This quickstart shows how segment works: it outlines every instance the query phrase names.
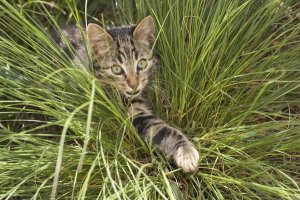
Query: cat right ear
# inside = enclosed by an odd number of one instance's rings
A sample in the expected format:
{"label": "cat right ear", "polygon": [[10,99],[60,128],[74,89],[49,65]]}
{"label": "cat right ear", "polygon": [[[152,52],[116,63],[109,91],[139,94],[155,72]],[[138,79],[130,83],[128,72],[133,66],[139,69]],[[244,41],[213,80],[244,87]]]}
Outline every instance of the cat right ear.
{"label": "cat right ear", "polygon": [[113,39],[103,28],[98,25],[93,23],[89,23],[87,27],[87,36],[89,43],[90,46],[94,53],[97,57],[102,57],[109,56],[113,47]]}
{"label": "cat right ear", "polygon": [[152,16],[147,16],[137,25],[133,33],[133,37],[142,44],[143,44],[151,48],[154,43],[155,39],[155,33],[156,31],[154,19],[153,20]]}

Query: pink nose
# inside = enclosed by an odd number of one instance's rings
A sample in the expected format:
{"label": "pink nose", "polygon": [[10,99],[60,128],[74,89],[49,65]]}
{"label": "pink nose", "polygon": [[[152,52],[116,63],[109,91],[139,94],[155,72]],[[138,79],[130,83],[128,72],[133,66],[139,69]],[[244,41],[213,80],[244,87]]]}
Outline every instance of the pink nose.
{"label": "pink nose", "polygon": [[138,80],[133,78],[131,79],[127,79],[126,81],[129,87],[133,88],[131,89],[136,89],[138,84]]}

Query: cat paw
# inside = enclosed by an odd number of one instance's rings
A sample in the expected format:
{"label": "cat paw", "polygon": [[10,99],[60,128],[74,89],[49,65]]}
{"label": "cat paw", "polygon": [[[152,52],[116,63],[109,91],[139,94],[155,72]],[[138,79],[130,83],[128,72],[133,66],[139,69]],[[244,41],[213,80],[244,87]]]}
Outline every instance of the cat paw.
{"label": "cat paw", "polygon": [[173,156],[177,166],[181,168],[182,168],[183,172],[187,173],[188,172],[192,172],[196,170],[197,170],[199,158],[199,154],[195,147],[191,145],[192,146],[185,146],[179,147]]}

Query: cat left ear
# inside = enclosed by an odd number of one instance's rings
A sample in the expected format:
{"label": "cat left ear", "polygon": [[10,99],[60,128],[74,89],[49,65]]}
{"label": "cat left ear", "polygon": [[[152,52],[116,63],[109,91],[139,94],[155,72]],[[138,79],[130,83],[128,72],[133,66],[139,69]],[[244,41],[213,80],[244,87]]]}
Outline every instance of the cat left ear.
{"label": "cat left ear", "polygon": [[91,48],[94,52],[96,56],[101,57],[105,56],[109,56],[113,48],[113,39],[110,35],[110,34],[106,32],[103,28],[96,24],[90,23],[87,28],[87,35],[89,43]]}
{"label": "cat left ear", "polygon": [[154,20],[152,16],[147,16],[137,25],[133,33],[133,35],[134,39],[150,48],[153,46],[155,39],[155,34],[156,30]]}

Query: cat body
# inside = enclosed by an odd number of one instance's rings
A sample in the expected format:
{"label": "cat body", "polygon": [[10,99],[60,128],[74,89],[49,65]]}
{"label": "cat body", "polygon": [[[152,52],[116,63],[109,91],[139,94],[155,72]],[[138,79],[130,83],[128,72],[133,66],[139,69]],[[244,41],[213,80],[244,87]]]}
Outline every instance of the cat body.
{"label": "cat body", "polygon": [[191,172],[197,169],[199,159],[199,155],[193,143],[189,141],[187,137],[179,130],[169,125],[154,115],[148,104],[144,94],[148,85],[158,66],[158,58],[153,51],[153,47],[155,40],[155,24],[152,17],[148,16],[141,21],[138,25],[123,27],[112,28],[106,30],[96,24],[90,23],[87,28],[87,37],[92,56],[95,75],[99,80],[106,80],[111,82],[117,88],[119,92],[128,104],[128,114],[132,121],[133,126],[137,129],[138,134],[148,143],[153,144],[169,158],[173,158],[177,166],[182,168],[184,172]]}

